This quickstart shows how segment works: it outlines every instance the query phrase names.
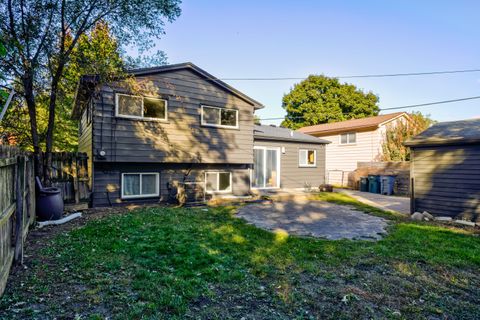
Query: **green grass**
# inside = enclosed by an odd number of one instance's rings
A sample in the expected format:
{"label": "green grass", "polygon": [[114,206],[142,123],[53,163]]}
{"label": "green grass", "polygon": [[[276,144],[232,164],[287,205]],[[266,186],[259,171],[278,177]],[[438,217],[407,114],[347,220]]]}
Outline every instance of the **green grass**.
{"label": "green grass", "polygon": [[[5,318],[59,317],[100,319],[108,316],[116,319],[199,318],[208,319],[223,318],[288,319],[328,318],[335,319],[368,318],[473,318],[480,313],[480,279],[478,272],[480,265],[480,239],[465,232],[421,223],[412,223],[386,212],[373,212],[394,219],[390,234],[382,241],[333,241],[294,237],[284,233],[272,233],[250,226],[233,216],[235,207],[209,209],[147,208],[90,222],[85,226],[56,237],[51,245],[34,255],[35,260],[19,283],[11,284],[0,304],[0,310],[5,310]],[[373,210],[342,195],[322,194],[321,199],[354,206],[368,211]]]}

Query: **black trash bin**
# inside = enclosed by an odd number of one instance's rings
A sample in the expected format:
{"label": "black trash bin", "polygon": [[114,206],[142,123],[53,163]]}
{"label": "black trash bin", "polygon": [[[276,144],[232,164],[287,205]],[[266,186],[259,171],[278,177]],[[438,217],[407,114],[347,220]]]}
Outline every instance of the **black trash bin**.
{"label": "black trash bin", "polygon": [[360,191],[364,192],[368,192],[369,190],[369,186],[368,177],[361,177],[360,180]]}
{"label": "black trash bin", "polygon": [[51,187],[45,188],[42,186],[38,177],[36,176],[37,188],[36,214],[39,221],[57,220],[62,218],[64,207],[63,197],[59,188]]}

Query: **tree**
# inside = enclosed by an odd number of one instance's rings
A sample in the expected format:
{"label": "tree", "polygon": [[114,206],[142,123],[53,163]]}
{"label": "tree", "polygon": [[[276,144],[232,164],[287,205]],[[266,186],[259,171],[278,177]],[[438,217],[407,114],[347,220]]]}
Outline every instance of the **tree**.
{"label": "tree", "polygon": [[282,106],[287,112],[285,119],[282,123],[282,126],[295,129],[307,126],[331,122],[335,122],[358,118],[373,116],[377,115],[379,111],[378,102],[378,97],[370,92],[366,93],[360,90],[353,85],[339,82],[338,78],[331,78],[321,75],[311,75],[300,83],[294,85],[293,89],[283,97]]}
{"label": "tree", "polygon": [[[60,82],[55,117],[55,124],[53,136],[53,151],[76,151],[78,144],[78,122],[72,119],[71,114],[77,84],[82,74],[98,74],[104,77],[103,81],[108,81],[108,77],[118,76],[122,74],[125,67],[125,63],[121,55],[121,51],[116,39],[112,37],[108,25],[100,20],[89,33],[82,36],[79,40],[78,45],[73,52],[70,60],[66,67],[64,76]],[[15,102],[8,112],[4,121],[0,126],[0,133],[5,136],[13,137],[16,145],[24,149],[32,151],[32,139],[28,124],[28,113],[21,100]],[[38,94],[36,115],[38,132],[41,148],[45,147],[45,138],[48,125],[48,96],[44,94]]]}
{"label": "tree", "polygon": [[382,161],[410,161],[410,149],[402,144],[412,137],[422,132],[436,122],[431,119],[429,115],[424,115],[420,112],[414,112],[409,115],[409,119],[406,121],[400,121],[388,126],[387,127],[384,141],[382,145],[383,155]]}
{"label": "tree", "polygon": [[179,0],[89,0],[79,1],[57,0],[30,0],[18,1],[6,0],[0,3],[0,38],[4,41],[7,53],[6,57],[0,60],[0,69],[11,83],[16,83],[21,89],[20,93],[27,104],[33,149],[36,159],[35,174],[40,174],[39,166],[40,144],[37,119],[38,97],[46,95],[47,113],[47,128],[45,138],[45,156],[44,179],[51,166],[51,155],[53,144],[56,108],[63,79],[67,71],[68,64],[82,37],[100,21],[104,21],[111,26],[112,34],[124,45],[135,45],[143,52],[152,47],[152,39],[163,34],[164,20],[172,21],[180,15]]}

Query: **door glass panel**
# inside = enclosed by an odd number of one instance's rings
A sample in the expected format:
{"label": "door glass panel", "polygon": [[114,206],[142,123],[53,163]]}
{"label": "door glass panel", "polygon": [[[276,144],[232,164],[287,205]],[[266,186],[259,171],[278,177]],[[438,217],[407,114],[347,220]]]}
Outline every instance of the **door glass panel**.
{"label": "door glass panel", "polygon": [[262,149],[254,149],[254,166],[253,183],[253,187],[260,188],[264,187],[264,150]]}
{"label": "door glass panel", "polygon": [[266,177],[265,182],[266,182],[265,186],[268,187],[277,187],[277,179],[278,175],[277,168],[277,150],[266,150],[266,174],[265,172]]}

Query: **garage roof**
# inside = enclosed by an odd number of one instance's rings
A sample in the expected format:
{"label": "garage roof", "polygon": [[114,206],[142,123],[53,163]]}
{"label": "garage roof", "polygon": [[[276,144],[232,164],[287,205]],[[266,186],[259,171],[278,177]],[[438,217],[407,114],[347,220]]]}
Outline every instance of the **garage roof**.
{"label": "garage roof", "polygon": [[473,144],[480,143],[480,118],[474,119],[437,123],[418,135],[407,141],[405,145],[410,147],[417,146],[449,145]]}

